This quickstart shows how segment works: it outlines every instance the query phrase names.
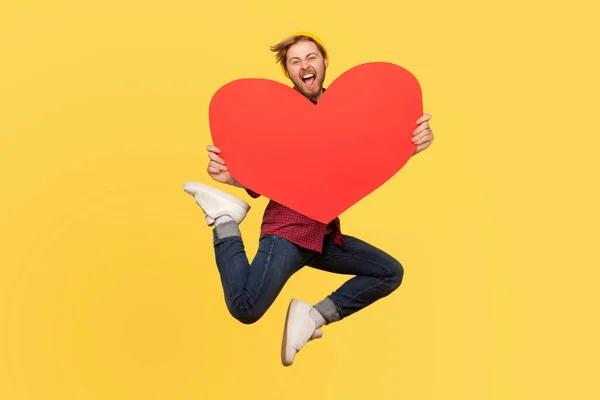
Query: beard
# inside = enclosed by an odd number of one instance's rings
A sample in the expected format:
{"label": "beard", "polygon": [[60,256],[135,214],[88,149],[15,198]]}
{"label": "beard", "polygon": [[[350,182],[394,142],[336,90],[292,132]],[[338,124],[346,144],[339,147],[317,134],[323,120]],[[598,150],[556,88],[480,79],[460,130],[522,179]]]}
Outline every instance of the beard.
{"label": "beard", "polygon": [[302,79],[295,85],[297,89],[301,94],[310,99],[315,99],[322,93],[325,76],[325,71],[321,77],[315,73],[315,82],[310,89],[306,87]]}

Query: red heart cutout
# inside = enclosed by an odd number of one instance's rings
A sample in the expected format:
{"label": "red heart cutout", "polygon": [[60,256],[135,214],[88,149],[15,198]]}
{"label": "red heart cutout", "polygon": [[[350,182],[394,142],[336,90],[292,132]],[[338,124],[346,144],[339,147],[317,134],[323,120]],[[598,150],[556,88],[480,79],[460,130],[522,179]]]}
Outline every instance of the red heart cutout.
{"label": "red heart cutout", "polygon": [[417,119],[423,114],[421,88],[415,77],[405,69],[391,63],[375,62],[353,67],[334,80],[322,95],[316,105],[295,90],[281,83],[265,79],[241,79],[230,82],[219,89],[212,98],[209,109],[210,128],[214,144],[219,148],[231,175],[246,187],[315,220],[326,224],[393,177],[407,162],[417,148],[411,140]]}

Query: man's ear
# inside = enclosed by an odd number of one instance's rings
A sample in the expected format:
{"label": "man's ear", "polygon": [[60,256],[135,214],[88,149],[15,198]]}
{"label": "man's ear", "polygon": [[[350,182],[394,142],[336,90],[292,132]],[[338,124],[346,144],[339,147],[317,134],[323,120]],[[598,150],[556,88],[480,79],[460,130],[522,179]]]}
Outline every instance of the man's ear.
{"label": "man's ear", "polygon": [[328,66],[328,64],[327,59],[324,59],[324,64],[326,69]]}

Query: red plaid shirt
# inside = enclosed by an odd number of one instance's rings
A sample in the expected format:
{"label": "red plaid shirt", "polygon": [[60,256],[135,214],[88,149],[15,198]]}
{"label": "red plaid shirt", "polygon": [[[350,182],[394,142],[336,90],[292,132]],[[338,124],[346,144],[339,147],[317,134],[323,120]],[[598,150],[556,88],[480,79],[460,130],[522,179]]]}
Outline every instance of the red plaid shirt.
{"label": "red plaid shirt", "polygon": [[[261,230],[261,237],[268,234],[274,234],[282,237],[304,248],[312,250],[322,253],[324,238],[329,228],[331,231],[335,244],[341,247],[347,247],[341,232],[341,224],[338,216],[328,224],[325,224],[305,216],[287,207],[272,200],[271,199],[265,210]],[[245,189],[252,198],[259,198],[261,195],[249,189]],[[315,105],[316,101],[309,99]]]}
{"label": "red plaid shirt", "polygon": [[[341,232],[341,225],[339,217],[337,217],[327,225],[296,212],[287,207],[272,200],[271,199],[265,210],[261,228],[261,237],[268,234],[275,234],[284,238],[302,247],[321,253],[326,233],[329,227],[332,231],[334,243],[342,247],[347,247]],[[251,197],[256,198],[261,195],[248,189],[245,189]]]}

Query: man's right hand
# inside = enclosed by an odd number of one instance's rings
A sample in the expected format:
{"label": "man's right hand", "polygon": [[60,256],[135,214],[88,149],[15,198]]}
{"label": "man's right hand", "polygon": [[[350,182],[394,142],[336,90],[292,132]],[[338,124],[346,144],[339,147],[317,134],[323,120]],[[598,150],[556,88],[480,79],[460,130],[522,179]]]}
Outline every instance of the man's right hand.
{"label": "man's right hand", "polygon": [[218,155],[221,151],[218,147],[212,145],[208,145],[205,149],[209,152],[208,154],[210,161],[207,168],[207,171],[210,177],[218,182],[242,188],[244,187],[238,183],[231,175],[228,171],[227,167],[224,160]]}

